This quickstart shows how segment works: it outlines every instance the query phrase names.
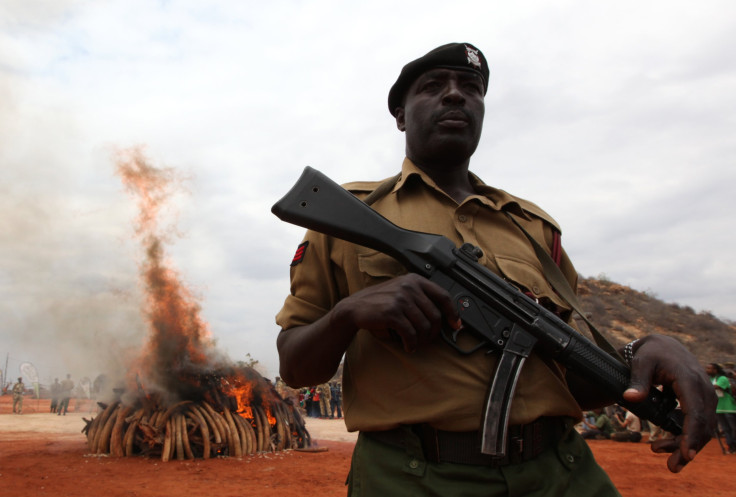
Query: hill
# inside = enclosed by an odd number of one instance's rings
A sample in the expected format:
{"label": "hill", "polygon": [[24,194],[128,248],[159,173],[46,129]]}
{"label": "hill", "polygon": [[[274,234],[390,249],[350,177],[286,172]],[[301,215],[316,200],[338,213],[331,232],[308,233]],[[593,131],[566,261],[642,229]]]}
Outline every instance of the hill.
{"label": "hill", "polygon": [[[695,312],[692,308],[664,302],[645,292],[640,292],[626,286],[602,279],[581,278],[577,287],[582,306],[591,322],[617,347],[637,338],[654,333],[671,336],[683,343],[703,364],[711,362],[736,362],[736,325],[719,319],[709,312]],[[578,328],[587,332],[587,327],[578,316]]]}

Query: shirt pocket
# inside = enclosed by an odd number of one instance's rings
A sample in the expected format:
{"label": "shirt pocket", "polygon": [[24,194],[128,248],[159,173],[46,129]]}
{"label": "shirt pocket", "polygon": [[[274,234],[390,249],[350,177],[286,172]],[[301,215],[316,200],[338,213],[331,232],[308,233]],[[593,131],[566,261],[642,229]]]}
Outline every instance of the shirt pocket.
{"label": "shirt pocket", "polygon": [[364,249],[357,254],[358,263],[358,267],[363,276],[365,285],[369,286],[409,272],[403,267],[403,265],[393,258],[381,252],[368,249]]}
{"label": "shirt pocket", "polygon": [[540,269],[526,261],[512,257],[496,255],[495,260],[499,269],[504,277],[509,280],[523,291],[530,293],[532,298],[535,298],[541,301],[547,300],[553,304],[561,310],[570,310],[569,305],[558,295],[547,281]]}

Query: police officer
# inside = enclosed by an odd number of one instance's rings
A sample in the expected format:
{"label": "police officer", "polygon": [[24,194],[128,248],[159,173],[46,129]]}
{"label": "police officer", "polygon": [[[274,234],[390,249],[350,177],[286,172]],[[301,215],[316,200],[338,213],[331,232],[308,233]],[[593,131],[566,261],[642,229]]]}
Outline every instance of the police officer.
{"label": "police officer", "polygon": [[[424,278],[407,272],[395,260],[381,253],[310,231],[291,269],[291,291],[276,319],[282,330],[277,339],[281,377],[292,387],[320,383],[332,377],[345,355],[343,379],[344,412],[347,429],[360,432],[353,454],[348,491],[350,495],[453,495],[602,496],[620,495],[573,427],[582,417],[581,407],[591,409],[613,402],[584,380],[567,373],[560,365],[534,353],[526,360],[511,407],[507,456],[499,460],[479,451],[479,433],[484,400],[497,360],[497,354],[460,355],[439,338],[441,328],[458,330],[463,325],[449,292]],[[466,241],[483,249],[480,263],[509,280],[567,320],[572,309],[548,284],[532,245],[518,227],[517,222],[549,252],[574,289],[577,273],[559,243],[560,229],[552,218],[535,204],[488,186],[468,169],[481,136],[489,74],[487,61],[479,49],[468,43],[451,43],[440,47],[405,65],[388,95],[389,109],[399,130],[405,133],[405,158],[398,178],[390,181],[352,183],[345,186],[362,199],[378,189],[371,206],[394,223],[409,229],[445,235],[458,245]],[[672,472],[680,471],[708,441],[714,425],[715,397],[698,362],[681,344],[663,336],[647,336],[629,347],[633,357],[630,389],[624,394],[628,401],[643,400],[653,382],[672,385],[686,409],[685,434],[676,440],[658,442],[652,449],[672,452],[667,464]]]}

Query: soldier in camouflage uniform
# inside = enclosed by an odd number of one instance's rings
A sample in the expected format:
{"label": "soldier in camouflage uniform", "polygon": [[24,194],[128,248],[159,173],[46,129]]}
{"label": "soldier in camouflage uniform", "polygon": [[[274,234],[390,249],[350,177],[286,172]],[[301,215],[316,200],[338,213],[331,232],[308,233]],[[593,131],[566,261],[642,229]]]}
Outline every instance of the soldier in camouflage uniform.
{"label": "soldier in camouflage uniform", "polygon": [[12,389],[13,397],[13,413],[22,414],[23,400],[23,395],[25,391],[25,386],[22,381],[22,377],[18,377],[18,382],[14,385]]}

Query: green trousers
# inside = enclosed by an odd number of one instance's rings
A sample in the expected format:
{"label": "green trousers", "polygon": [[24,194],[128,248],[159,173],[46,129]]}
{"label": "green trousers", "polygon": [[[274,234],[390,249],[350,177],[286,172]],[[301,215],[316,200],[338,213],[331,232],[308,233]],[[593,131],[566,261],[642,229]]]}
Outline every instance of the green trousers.
{"label": "green trousers", "polygon": [[358,438],[353,454],[348,482],[348,497],[355,497],[461,497],[521,497],[621,497],[608,476],[596,462],[587,444],[571,425],[556,447],[551,447],[534,459],[523,463],[496,468],[443,462],[435,463],[426,461],[422,454],[419,438],[407,429],[407,448],[397,448],[377,441],[361,433]]}

